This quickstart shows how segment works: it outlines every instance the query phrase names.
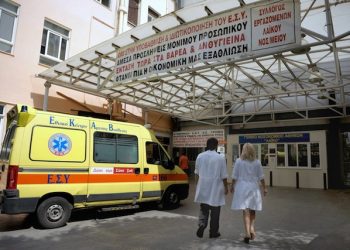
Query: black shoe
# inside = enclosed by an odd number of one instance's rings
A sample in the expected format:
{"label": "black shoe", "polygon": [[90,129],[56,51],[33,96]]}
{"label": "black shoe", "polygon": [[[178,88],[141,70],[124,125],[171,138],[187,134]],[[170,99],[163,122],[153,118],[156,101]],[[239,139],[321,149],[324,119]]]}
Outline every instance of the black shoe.
{"label": "black shoe", "polygon": [[199,226],[199,227],[196,233],[197,237],[202,238],[203,237],[204,229],[205,231],[205,227],[206,226],[203,225]]}
{"label": "black shoe", "polygon": [[251,235],[250,239],[253,240],[255,239],[256,234],[255,233],[251,233]]}
{"label": "black shoe", "polygon": [[217,238],[221,236],[222,235],[218,232],[216,233],[210,234],[210,236],[208,237],[213,238]]}
{"label": "black shoe", "polygon": [[249,237],[245,237],[244,240],[245,243],[248,244],[249,244],[250,237],[249,239]]}

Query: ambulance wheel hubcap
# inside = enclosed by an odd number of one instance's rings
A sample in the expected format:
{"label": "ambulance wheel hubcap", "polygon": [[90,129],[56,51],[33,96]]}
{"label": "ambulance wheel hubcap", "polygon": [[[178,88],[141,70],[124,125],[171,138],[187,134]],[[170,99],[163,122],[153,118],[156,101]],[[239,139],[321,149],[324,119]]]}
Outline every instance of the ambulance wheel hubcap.
{"label": "ambulance wheel hubcap", "polygon": [[173,191],[170,195],[169,199],[172,204],[176,204],[178,200],[178,197],[176,193],[174,192]]}
{"label": "ambulance wheel hubcap", "polygon": [[47,215],[48,219],[52,221],[56,221],[60,219],[61,218],[64,211],[62,206],[58,205],[53,205],[49,207],[47,211]]}

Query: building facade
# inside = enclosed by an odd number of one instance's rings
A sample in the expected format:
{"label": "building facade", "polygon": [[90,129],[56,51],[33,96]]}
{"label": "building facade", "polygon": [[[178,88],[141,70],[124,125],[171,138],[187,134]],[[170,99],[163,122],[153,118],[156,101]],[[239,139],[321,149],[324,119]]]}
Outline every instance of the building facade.
{"label": "building facade", "polygon": [[[226,113],[231,112],[231,116],[220,127],[203,125],[190,121],[173,120],[165,114],[152,112],[114,101],[111,107],[108,100],[85,93],[52,85],[49,89],[48,110],[64,113],[88,115],[97,114],[109,116],[109,108],[113,107],[112,118],[145,124],[150,122],[164,146],[168,146],[175,159],[179,156],[180,151],[186,151],[193,167],[196,156],[204,150],[204,146],[186,146],[171,148],[172,131],[190,131],[222,129],[225,137],[220,152],[225,155],[230,173],[235,160],[239,156],[242,145],[246,142],[254,143],[259,158],[263,165],[267,182],[270,186],[281,186],[307,188],[335,188],[350,187],[350,121],[348,117],[341,116],[332,118],[326,109],[315,112],[312,110],[297,112],[298,118],[288,110],[279,114],[255,114],[247,118],[257,108],[252,106],[247,112],[235,109],[246,116],[234,116],[234,110],[227,111],[223,104],[220,109]],[[17,103],[24,103],[40,109],[44,106],[44,80],[37,78],[36,74],[57,63],[137,26],[150,21],[178,9],[185,8],[191,5],[210,1],[178,0],[77,0],[73,3],[67,0],[57,1],[48,1],[0,0],[0,81],[1,85],[0,98],[0,138],[4,137],[5,116],[8,110]],[[319,95],[314,102],[332,106],[335,99],[334,92],[330,92],[329,100]],[[186,79],[181,84],[188,100],[193,91]],[[340,23],[346,23],[349,14],[336,15]],[[310,84],[316,84],[317,74],[313,73],[306,81]],[[339,35],[349,29],[338,26]],[[331,107],[335,114],[343,113],[335,108]],[[343,8],[334,10],[346,12],[347,4]],[[210,8],[205,8],[206,14],[211,15]],[[347,67],[343,67],[344,75],[348,75]],[[322,93],[324,87],[320,85],[318,87]],[[308,115],[312,119],[300,119]],[[345,107],[345,115],[350,113]],[[348,61],[344,60],[342,64],[347,65]],[[305,68],[314,65],[310,62]],[[280,77],[284,74],[279,68]],[[312,35],[314,31],[306,30]],[[283,104],[275,103],[283,108]],[[222,78],[227,80],[229,75]],[[260,72],[267,72],[266,68]],[[261,83],[257,81],[259,89]],[[291,102],[294,107],[294,98]],[[218,97],[216,92],[213,97]],[[202,78],[208,82],[208,78]],[[282,82],[280,78],[276,82]],[[207,92],[207,88],[201,90]],[[199,98],[191,98],[195,101]],[[300,70],[298,74],[303,75]]]}
{"label": "building facade", "polygon": [[[43,108],[45,91],[44,80],[37,77],[39,73],[52,66],[129,29],[170,12],[175,9],[175,2],[171,0],[164,1],[160,0],[155,1],[147,0],[104,0],[48,1],[0,0],[0,99],[0,142],[4,135],[6,114],[15,104],[20,103],[29,105],[39,109]],[[101,117],[108,116],[108,100],[84,93],[55,86],[50,86],[48,105],[48,110],[61,113],[74,114],[97,114]],[[119,103],[113,103],[113,118],[142,124],[151,123],[155,131],[168,143],[171,132],[172,122],[169,116],[153,112],[148,113],[146,122],[144,112],[140,109],[132,106]]]}

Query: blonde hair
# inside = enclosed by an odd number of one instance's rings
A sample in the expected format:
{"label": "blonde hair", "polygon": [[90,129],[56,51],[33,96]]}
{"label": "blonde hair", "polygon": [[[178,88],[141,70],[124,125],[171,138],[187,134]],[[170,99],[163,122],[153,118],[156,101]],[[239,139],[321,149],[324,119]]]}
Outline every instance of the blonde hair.
{"label": "blonde hair", "polygon": [[240,158],[243,160],[245,160],[254,161],[256,158],[256,154],[254,146],[250,143],[245,143],[243,146]]}

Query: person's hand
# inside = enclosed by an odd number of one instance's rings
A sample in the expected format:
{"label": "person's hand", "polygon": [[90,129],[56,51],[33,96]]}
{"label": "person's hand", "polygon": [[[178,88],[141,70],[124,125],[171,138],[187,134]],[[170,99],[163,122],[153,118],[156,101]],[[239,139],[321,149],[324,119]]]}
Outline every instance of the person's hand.
{"label": "person's hand", "polygon": [[229,187],[225,186],[225,195],[229,194],[228,193],[228,188]]}
{"label": "person's hand", "polygon": [[264,196],[266,196],[268,192],[266,187],[265,189],[264,187],[263,192]]}

